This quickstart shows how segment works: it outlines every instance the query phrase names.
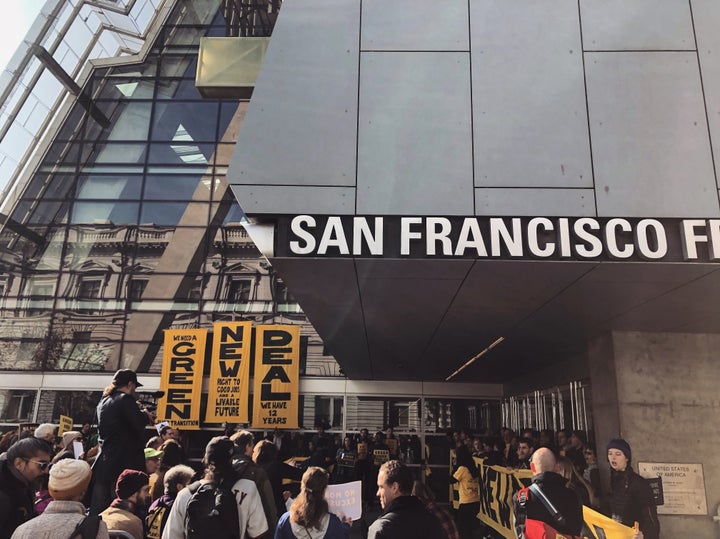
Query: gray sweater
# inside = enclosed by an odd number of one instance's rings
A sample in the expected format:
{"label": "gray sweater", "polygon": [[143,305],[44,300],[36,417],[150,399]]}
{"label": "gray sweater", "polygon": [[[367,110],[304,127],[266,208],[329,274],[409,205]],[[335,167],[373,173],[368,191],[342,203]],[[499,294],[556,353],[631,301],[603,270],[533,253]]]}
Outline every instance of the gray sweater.
{"label": "gray sweater", "polygon": [[[79,523],[84,517],[84,507],[81,502],[56,500],[49,504],[43,514],[28,521],[18,527],[12,535],[12,539],[53,539],[69,537]],[[110,539],[106,524],[101,520],[96,539]]]}

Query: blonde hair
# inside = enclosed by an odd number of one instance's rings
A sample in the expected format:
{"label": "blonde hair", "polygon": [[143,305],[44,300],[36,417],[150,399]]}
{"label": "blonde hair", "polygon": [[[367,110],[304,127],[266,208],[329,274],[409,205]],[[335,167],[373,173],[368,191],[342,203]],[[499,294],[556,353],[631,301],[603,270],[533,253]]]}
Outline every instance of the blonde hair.
{"label": "blonde hair", "polygon": [[301,483],[301,491],[290,507],[290,520],[305,527],[319,529],[322,519],[328,512],[328,505],[324,496],[328,483],[329,476],[327,471],[320,467],[313,466],[308,468],[303,475]]}

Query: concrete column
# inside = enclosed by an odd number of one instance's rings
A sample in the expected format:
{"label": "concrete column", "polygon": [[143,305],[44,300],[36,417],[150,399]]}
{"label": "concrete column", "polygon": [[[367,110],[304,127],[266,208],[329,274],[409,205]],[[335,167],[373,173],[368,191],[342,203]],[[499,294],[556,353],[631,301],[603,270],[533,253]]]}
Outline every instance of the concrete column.
{"label": "concrete column", "polygon": [[716,537],[718,524],[713,523],[712,515],[716,514],[720,500],[720,468],[717,463],[720,440],[720,370],[716,359],[720,346],[720,334],[703,334],[612,332],[596,339],[589,344],[588,357],[592,386],[594,423],[603,483],[607,483],[609,469],[604,455],[607,442],[613,437],[623,437],[630,443],[633,453],[633,466],[637,471],[637,462],[701,463],[703,467],[708,516],[664,515],[660,517],[662,537]]}

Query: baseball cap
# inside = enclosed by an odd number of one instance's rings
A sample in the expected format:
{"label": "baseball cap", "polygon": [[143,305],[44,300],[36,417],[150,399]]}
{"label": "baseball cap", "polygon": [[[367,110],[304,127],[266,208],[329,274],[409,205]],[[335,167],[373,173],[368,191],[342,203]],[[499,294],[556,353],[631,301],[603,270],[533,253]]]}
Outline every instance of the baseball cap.
{"label": "baseball cap", "polygon": [[150,447],[146,447],[145,449],[144,447],[144,453],[145,459],[161,458],[164,454],[164,451],[154,449],[154,448]]}
{"label": "baseball cap", "polygon": [[128,369],[121,369],[116,372],[114,376],[113,381],[116,387],[121,387],[125,386],[130,382],[135,383],[137,387],[142,387],[144,384],[139,383],[135,371]]}

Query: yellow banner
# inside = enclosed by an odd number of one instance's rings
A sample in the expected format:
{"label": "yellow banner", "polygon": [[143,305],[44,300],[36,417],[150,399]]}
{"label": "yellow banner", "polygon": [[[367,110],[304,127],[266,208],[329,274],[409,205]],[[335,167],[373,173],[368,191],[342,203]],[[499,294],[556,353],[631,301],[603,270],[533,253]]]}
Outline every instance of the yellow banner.
{"label": "yellow banner", "polygon": [[300,327],[293,325],[259,325],[256,329],[256,347],[254,379],[253,417],[252,424],[253,428],[265,429],[272,428],[298,428],[300,344]]}
{"label": "yellow banner", "polygon": [[250,346],[252,331],[252,321],[243,322],[218,322],[214,324],[213,341],[211,360],[208,401],[206,410],[205,421],[211,423],[220,423],[228,421],[234,423],[248,423],[249,398]]}
{"label": "yellow banner", "polygon": [[591,533],[584,535],[590,539],[604,539],[608,538],[617,539],[631,539],[634,535],[634,530],[605,516],[586,506],[583,506],[583,515],[585,523]]}
{"label": "yellow banner", "polygon": [[166,330],[164,337],[164,350],[160,389],[165,392],[165,397],[159,400],[157,415],[158,421],[166,420],[175,428],[196,430],[200,428],[200,400],[202,385],[207,329],[183,329],[181,330]]}
{"label": "yellow banner", "polygon": [[68,416],[60,415],[59,427],[57,437],[62,437],[63,433],[73,430],[73,418]]}
{"label": "yellow banner", "polygon": [[475,458],[480,474],[479,480],[480,490],[480,510],[477,516],[480,520],[508,539],[512,539],[516,537],[512,526],[513,494],[520,489],[530,485],[532,472],[528,470],[513,470],[500,466],[486,466],[482,464],[483,460]]}

